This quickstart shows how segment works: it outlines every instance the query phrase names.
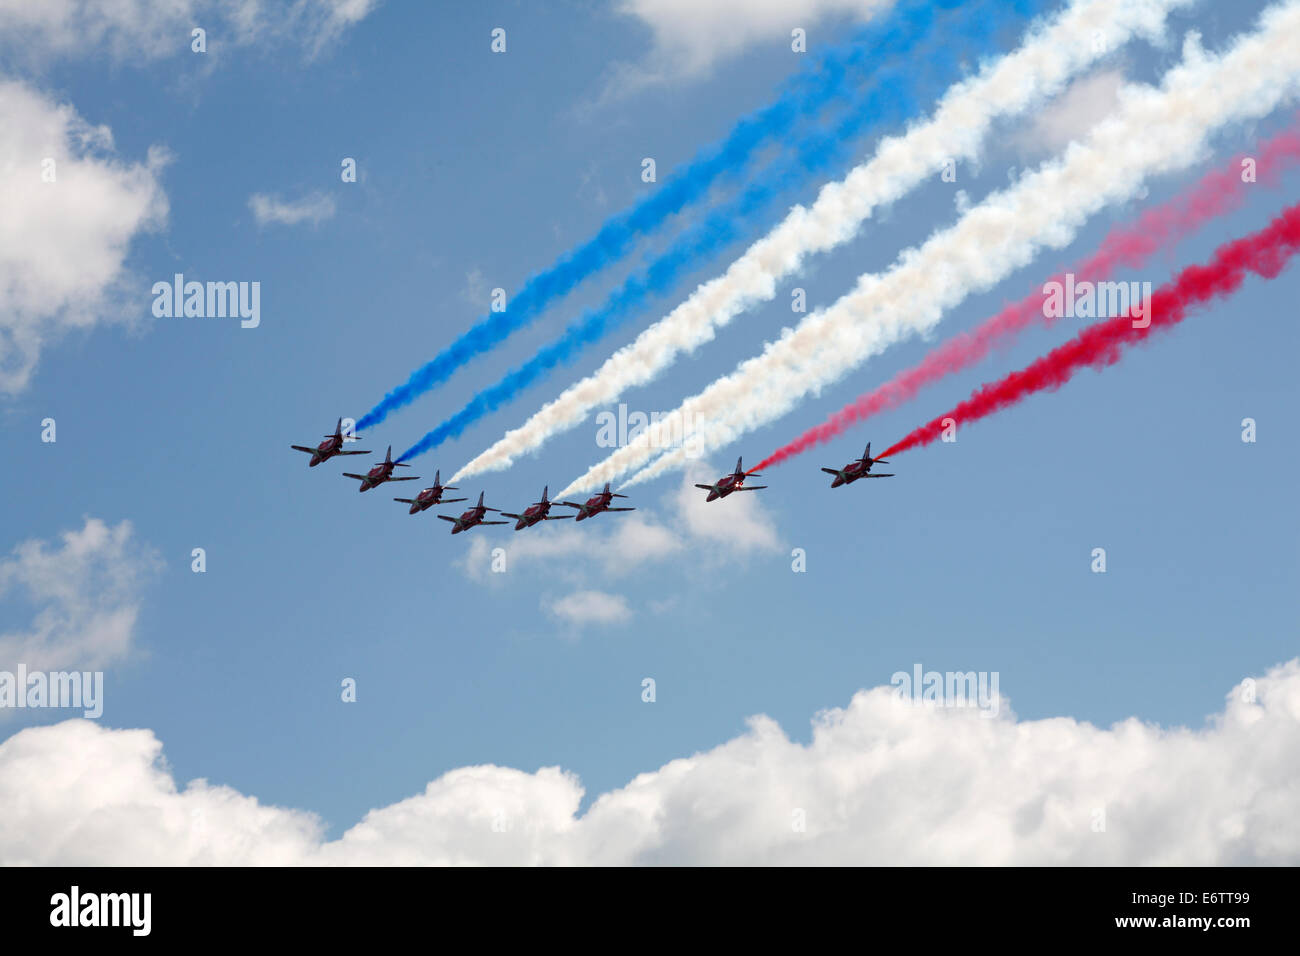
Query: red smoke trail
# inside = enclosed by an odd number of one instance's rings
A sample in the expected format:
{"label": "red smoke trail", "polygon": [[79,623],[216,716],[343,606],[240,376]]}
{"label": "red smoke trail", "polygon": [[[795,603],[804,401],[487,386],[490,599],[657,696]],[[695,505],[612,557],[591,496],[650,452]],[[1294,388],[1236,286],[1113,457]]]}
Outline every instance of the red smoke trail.
{"label": "red smoke trail", "polygon": [[[858,398],[778,450],[750,470],[755,473],[834,438],[853,425],[915,397],[923,387],[984,358],[995,344],[1006,344],[1023,329],[1036,322],[1053,322],[1043,314],[1043,292],[1041,287],[1016,304],[1010,305],[971,331],[961,332],[934,350],[917,365]],[[1230,166],[1210,171],[1198,183],[1160,205],[1144,212],[1136,221],[1112,230],[1092,256],[1048,280],[1063,283],[1065,272],[1072,272],[1078,282],[1103,280],[1118,267],[1138,268],[1160,248],[1189,234],[1212,219],[1238,208],[1247,191],[1241,177],[1241,157],[1237,157]],[[1280,172],[1300,161],[1300,132],[1293,128],[1264,143],[1255,157],[1260,180],[1274,186]]]}
{"label": "red smoke trail", "polygon": [[1037,391],[1058,389],[1085,365],[1101,369],[1119,361],[1126,347],[1145,340],[1151,332],[1179,324],[1191,307],[1234,293],[1250,271],[1269,279],[1276,277],[1300,247],[1300,203],[1289,207],[1261,231],[1219,246],[1208,264],[1186,267],[1169,283],[1156,290],[1149,301],[1150,324],[1146,327],[1134,327],[1135,312],[1094,324],[1023,369],[979,388],[965,402],[922,426],[880,454],[885,457],[931,443],[941,435],[945,418],[966,425],[1014,404]]}

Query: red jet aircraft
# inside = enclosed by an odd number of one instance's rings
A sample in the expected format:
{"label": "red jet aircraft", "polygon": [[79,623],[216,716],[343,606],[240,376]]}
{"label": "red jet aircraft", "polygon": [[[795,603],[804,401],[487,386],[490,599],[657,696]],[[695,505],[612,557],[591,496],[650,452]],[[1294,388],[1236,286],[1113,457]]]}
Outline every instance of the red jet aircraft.
{"label": "red jet aircraft", "polygon": [[701,484],[696,484],[695,487],[709,491],[706,501],[710,502],[716,499],[724,498],[734,492],[743,491],[762,490],[768,486],[760,486],[744,487],[743,482],[748,477],[759,477],[759,475],[746,475],[743,470],[742,459],[738,458],[734,472],[719,478],[717,482],[711,485]]}
{"label": "red jet aircraft", "polygon": [[861,478],[875,478],[892,477],[896,475],[889,473],[883,474],[870,472],[871,467],[876,463],[889,463],[881,458],[872,459],[870,455],[871,444],[868,442],[863,457],[845,465],[842,469],[822,468],[823,472],[831,474],[835,476],[831,486],[832,488],[851,483]]}
{"label": "red jet aircraft", "polygon": [[436,517],[454,523],[450,534],[454,535],[478,525],[499,525],[510,523],[505,521],[487,521],[483,520],[487,511],[494,511],[499,513],[499,509],[487,507],[483,504],[484,493],[481,492],[477,505],[466,511],[458,518],[442,515]]}
{"label": "red jet aircraft", "polygon": [[405,463],[391,461],[391,444],[386,453],[385,461],[376,465],[365,475],[346,473],[343,476],[362,481],[358,491],[363,492],[389,481],[418,480],[419,476],[397,477],[392,476],[393,469],[398,466],[411,467]]}
{"label": "red jet aircraft", "polygon": [[423,511],[437,504],[461,502],[468,499],[442,499],[442,493],[447,490],[459,490],[454,486],[442,486],[440,482],[440,469],[435,474],[435,481],[432,487],[424,489],[418,494],[416,499],[394,498],[395,501],[410,504],[409,514],[414,515]]}
{"label": "red jet aircraft", "polygon": [[296,450],[311,454],[312,458],[309,463],[309,467],[313,467],[337,455],[353,455],[370,454],[368,450],[343,450],[344,438],[341,431],[341,418],[337,422],[335,434],[323,436],[327,439],[315,448],[294,445],[290,447]]}
{"label": "red jet aircraft", "polygon": [[581,521],[605,511],[616,512],[634,511],[636,508],[610,508],[612,497],[625,498],[629,496],[613,493],[610,489],[610,483],[606,482],[602,492],[590,498],[583,504],[564,501],[554,503],[579,509],[575,520]]}
{"label": "red jet aircraft", "polygon": [[549,511],[553,503],[548,500],[548,486],[544,486],[543,494],[540,501],[526,508],[522,514],[502,513],[504,517],[517,519],[515,530],[522,530],[544,520],[563,520],[574,517],[573,515],[550,516]]}

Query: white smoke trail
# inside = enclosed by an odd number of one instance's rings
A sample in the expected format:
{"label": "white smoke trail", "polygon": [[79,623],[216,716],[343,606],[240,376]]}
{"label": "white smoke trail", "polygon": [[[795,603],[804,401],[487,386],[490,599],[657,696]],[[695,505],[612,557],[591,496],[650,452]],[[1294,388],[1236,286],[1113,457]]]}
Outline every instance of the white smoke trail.
{"label": "white smoke trail", "polygon": [[[1228,121],[1262,117],[1296,94],[1300,69],[1300,0],[1268,8],[1257,32],[1242,37],[1222,56],[1206,55],[1196,35],[1188,35],[1181,64],[1167,73],[1159,88],[1133,85],[1123,88],[1117,112],[1096,126],[1084,144],[1073,143],[1062,155],[969,211],[954,226],[936,233],[918,249],[906,250],[886,273],[863,276],[852,291],[826,310],[811,315],[796,328],[660,420],[661,427],[680,427],[680,421],[702,423],[691,439],[691,452],[706,454],[791,409],[803,396],[820,389],[907,334],[925,332],[966,295],[992,287],[1012,271],[1027,264],[1041,248],[1067,246],[1087,218],[1107,204],[1134,197],[1146,176],[1187,168],[1205,151],[1208,134]],[[659,436],[653,427],[566,488],[562,495],[609,480],[651,460]],[[627,483],[632,484],[655,476],[685,460],[681,451],[670,451]]]}
{"label": "white smoke trail", "polygon": [[1136,34],[1159,40],[1168,13],[1194,0],[1078,0],[1052,18],[1032,27],[1020,49],[985,65],[976,76],[950,88],[929,120],[916,123],[904,134],[882,140],[873,158],[852,170],[844,180],[824,185],[812,207],[795,206],[784,221],[745,252],[723,275],[700,286],[688,299],[607,360],[596,372],[575,384],[458,471],[452,480],[509,467],[517,456],[539,447],[551,437],[583,422],[594,407],[613,401],[625,390],[651,381],[678,357],[713,339],[716,329],[754,305],[774,298],[779,281],[799,270],[808,255],[824,252],[852,239],[878,206],[893,202],[936,173],[946,161],[975,159],[991,125],[997,118],[1017,115],[1059,92],[1076,75]]}

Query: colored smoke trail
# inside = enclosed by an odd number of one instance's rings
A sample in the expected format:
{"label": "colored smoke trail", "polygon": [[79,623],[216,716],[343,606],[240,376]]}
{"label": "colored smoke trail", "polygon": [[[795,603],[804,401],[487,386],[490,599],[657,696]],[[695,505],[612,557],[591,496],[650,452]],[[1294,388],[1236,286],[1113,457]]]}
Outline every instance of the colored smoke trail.
{"label": "colored smoke trail", "polygon": [[920,427],[880,454],[883,458],[931,443],[942,435],[945,419],[951,418],[960,425],[969,424],[1016,404],[1038,391],[1059,389],[1079,370],[1088,366],[1100,369],[1117,363],[1128,347],[1146,341],[1152,333],[1179,324],[1192,308],[1235,293],[1250,272],[1269,280],[1276,277],[1300,248],[1300,202],[1284,210],[1265,229],[1219,246],[1208,263],[1186,267],[1171,282],[1154,291],[1150,301],[1149,326],[1135,325],[1134,313],[1096,323],[1021,370],[1012,373],[998,381],[981,386],[967,400]]}
{"label": "colored smoke trail", "polygon": [[975,54],[1009,22],[1023,18],[1041,3],[1036,0],[1019,0],[1013,5],[970,4],[949,16],[933,41],[912,52],[926,67],[918,72],[910,59],[879,69],[831,129],[813,129],[796,141],[793,151],[778,158],[761,178],[730,200],[711,210],[703,221],[688,229],[643,269],[628,277],[598,308],[586,310],[563,334],[494,384],[476,393],[462,409],[450,416],[404,452],[401,461],[416,457],[463,433],[466,428],[511,401],[556,368],[574,360],[584,349],[616,329],[652,297],[670,291],[684,274],[755,226],[779,196],[845,160],[856,138],[868,129],[915,114],[921,101],[935,97],[959,77],[964,60]]}
{"label": "colored smoke trail", "polygon": [[688,164],[673,171],[650,195],[606,221],[594,237],[566,253],[551,266],[533,275],[509,298],[506,311],[485,316],[388,394],[356,423],[357,430],[371,427],[446,380],[466,361],[495,347],[585,280],[625,256],[637,242],[692,203],[702,200],[721,177],[739,175],[769,142],[787,137],[790,126],[848,95],[863,71],[870,71],[880,56],[902,51],[928,31],[940,10],[919,0],[910,0],[889,13],[883,23],[872,23],[858,31],[851,42],[831,48],[797,78],[773,102],[740,120],[721,143],[703,147]]}
{"label": "colored smoke trail", "polygon": [[[460,469],[459,478],[510,467],[519,456],[535,451],[556,435],[583,424],[594,409],[617,400],[627,390],[650,383],[679,359],[712,341],[718,330],[760,303],[772,300],[785,279],[802,271],[809,258],[851,242],[868,219],[935,176],[947,161],[977,160],[996,121],[1023,114],[1064,90],[1071,80],[1102,58],[1104,50],[1115,50],[1139,35],[1159,43],[1169,14],[1193,0],[1074,0],[1067,6],[1028,27],[1017,49],[982,63],[977,73],[950,88],[925,120],[912,123],[903,134],[882,139],[873,156],[838,181],[825,184],[811,206],[795,206],[779,225],[756,241],[720,275],[704,283],[674,309],[612,355],[596,371],[574,383]],[[611,478],[636,464],[621,460],[611,463]],[[1094,37],[1098,42],[1078,43],[1080,36]],[[632,454],[638,458],[645,449],[638,443]]]}
{"label": "colored smoke trail", "polygon": [[[920,363],[851,402],[762,461],[753,471],[775,465],[829,440],[878,413],[912,399],[924,387],[978,362],[996,345],[1006,345],[1023,329],[1038,322],[1051,323],[1054,319],[1044,316],[1042,288],[1036,290],[1017,303],[1010,305],[973,330],[959,333],[927,355]],[[1249,184],[1242,181],[1240,156],[1228,165],[1210,171],[1197,184],[1144,213],[1135,222],[1113,229],[1093,255],[1048,281],[1063,282],[1065,273],[1073,273],[1078,281],[1095,281],[1105,278],[1118,266],[1141,267],[1158,249],[1177,241],[1212,220],[1240,207]],[[1300,161],[1300,133],[1291,128],[1266,142],[1254,153],[1260,182],[1275,186],[1282,171]]]}
{"label": "colored smoke trail", "polygon": [[[1222,51],[1206,52],[1193,32],[1184,39],[1182,60],[1166,72],[1158,87],[1130,84],[1120,89],[1115,110],[1057,157],[966,211],[953,226],[937,231],[919,247],[903,251],[888,270],[861,276],[854,289],[827,308],[808,315],[800,324],[659,419],[572,483],[582,489],[619,477],[633,465],[641,468],[624,483],[624,488],[686,466],[692,456],[707,455],[783,415],[895,343],[930,330],[972,293],[988,290],[1046,250],[1064,248],[1090,218],[1105,207],[1137,197],[1148,178],[1188,168],[1199,161],[1219,128],[1261,118],[1300,93],[1300,0],[1286,0],[1261,12],[1257,29],[1240,35]],[[664,434],[678,438],[679,444],[668,446]]]}

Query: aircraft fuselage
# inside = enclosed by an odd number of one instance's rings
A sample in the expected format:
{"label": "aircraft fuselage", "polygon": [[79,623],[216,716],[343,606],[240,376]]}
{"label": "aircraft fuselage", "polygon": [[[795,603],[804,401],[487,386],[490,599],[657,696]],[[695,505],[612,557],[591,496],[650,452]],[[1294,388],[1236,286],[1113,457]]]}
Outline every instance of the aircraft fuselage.
{"label": "aircraft fuselage", "polygon": [[337,436],[331,436],[318,445],[309,463],[309,467],[314,467],[323,462],[328,460],[339,452],[342,447],[342,439]]}
{"label": "aircraft fuselage", "polygon": [[706,501],[711,501],[728,496],[743,485],[743,475],[739,478],[734,474],[730,474],[719,479],[711,489],[706,497]]}
{"label": "aircraft fuselage", "polygon": [[423,511],[437,504],[441,503],[442,492],[443,488],[438,487],[422,490],[416,497],[410,506],[409,513],[413,515]]}
{"label": "aircraft fuselage", "polygon": [[855,461],[843,467],[840,473],[833,481],[831,487],[836,487],[854,482],[869,472],[870,465],[860,461]]}
{"label": "aircraft fuselage", "polygon": [[451,531],[453,535],[466,531],[479,524],[483,519],[487,509],[477,506],[466,511],[456,520]]}
{"label": "aircraft fuselage", "polygon": [[544,520],[547,516],[551,506],[550,502],[533,504],[524,510],[515,525],[515,530],[522,530]]}
{"label": "aircraft fuselage", "polygon": [[581,521],[594,516],[604,511],[610,506],[612,499],[612,495],[601,493],[587,500],[578,512],[576,516],[576,521]]}
{"label": "aircraft fuselage", "polygon": [[368,471],[359,488],[359,492],[364,492],[371,488],[377,487],[391,478],[396,463],[390,462],[385,462],[374,467]]}

